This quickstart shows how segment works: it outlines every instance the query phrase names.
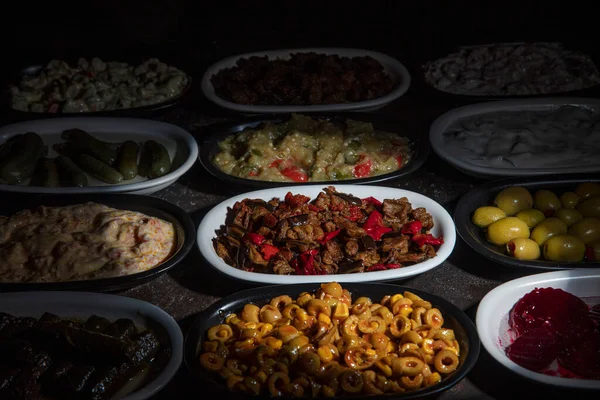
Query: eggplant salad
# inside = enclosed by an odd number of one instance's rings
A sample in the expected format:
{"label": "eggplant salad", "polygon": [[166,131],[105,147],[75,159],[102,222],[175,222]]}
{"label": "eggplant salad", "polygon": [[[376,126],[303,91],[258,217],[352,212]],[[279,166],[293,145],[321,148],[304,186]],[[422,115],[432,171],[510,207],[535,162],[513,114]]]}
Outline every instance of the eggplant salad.
{"label": "eggplant salad", "polygon": [[288,192],[284,199],[274,198],[268,202],[260,199],[245,199],[235,204],[229,214],[225,225],[214,240],[215,251],[226,263],[243,271],[285,275],[325,275],[388,270],[418,263],[434,257],[443,241],[443,237],[434,237],[430,232],[434,225],[433,217],[423,207],[413,208],[408,198],[378,200],[372,197],[361,199],[352,195],[338,192],[332,187],[327,187],[313,200],[306,196]]}
{"label": "eggplant salad", "polygon": [[119,319],[112,322],[105,318],[94,315],[80,322],[59,317],[50,313],[44,313],[40,318],[18,317],[0,312],[0,397],[5,400],[20,399],[89,399],[100,400],[121,396],[138,389],[153,376],[160,372],[170,357],[171,351],[170,347],[162,345],[156,332],[151,329],[139,329],[131,319]]}
{"label": "eggplant salad", "polygon": [[12,136],[0,146],[0,183],[15,185],[25,185],[39,187],[80,187],[91,186],[87,175],[107,184],[120,184],[140,176],[149,179],[157,178],[170,172],[172,168],[172,161],[168,151],[162,144],[154,140],[147,140],[142,143],[130,140],[118,143],[102,141],[82,129],[75,128],[63,131],[60,136],[65,142],[54,144],[51,148],[57,157],[49,157],[49,149],[39,134],[29,132]]}

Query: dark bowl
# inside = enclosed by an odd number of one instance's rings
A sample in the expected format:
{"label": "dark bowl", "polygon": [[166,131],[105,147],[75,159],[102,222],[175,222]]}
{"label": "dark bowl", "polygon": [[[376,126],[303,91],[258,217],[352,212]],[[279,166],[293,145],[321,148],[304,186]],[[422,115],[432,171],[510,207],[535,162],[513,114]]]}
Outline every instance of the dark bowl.
{"label": "dark bowl", "polygon": [[405,167],[390,173],[367,178],[330,181],[308,182],[299,183],[293,182],[271,182],[240,178],[229,175],[221,171],[213,164],[212,159],[218,152],[218,143],[229,136],[250,128],[254,128],[266,121],[278,123],[288,120],[292,114],[277,114],[252,117],[241,121],[220,123],[211,125],[201,130],[200,135],[195,135],[199,141],[200,151],[199,159],[203,167],[212,175],[230,185],[234,188],[239,186],[254,189],[261,189],[285,186],[295,186],[319,184],[325,185],[344,184],[364,184],[377,183],[405,177],[416,171],[424,164],[429,152],[429,144],[425,127],[420,125],[408,128],[402,128],[402,122],[395,118],[379,114],[357,112],[357,113],[324,114],[301,113],[308,116],[325,119],[329,121],[342,123],[345,119],[350,119],[373,123],[375,129],[398,133],[398,135],[408,138],[413,155],[412,159]]}
{"label": "dark bowl", "polygon": [[0,207],[0,215],[9,216],[21,210],[30,209],[40,206],[64,206],[83,203],[91,201],[116,208],[140,212],[163,219],[174,224],[177,235],[177,248],[174,254],[167,260],[155,267],[146,271],[131,275],[109,278],[63,282],[33,283],[0,283],[0,292],[17,291],[61,290],[74,291],[86,291],[105,292],[121,290],[142,284],[155,278],[173,268],[177,265],[187,256],[194,244],[196,232],[194,224],[189,214],[179,207],[164,200],[148,196],[124,194],[120,195],[97,195],[92,194],[71,196],[53,195],[36,195],[24,197],[15,195],[7,198]]}
{"label": "dark bowl", "polygon": [[[475,326],[465,313],[449,302],[437,296],[411,288],[388,284],[362,283],[358,284],[348,283],[341,286],[350,291],[354,300],[362,296],[370,297],[375,301],[380,301],[384,296],[402,292],[406,290],[410,291],[430,302],[442,312],[446,326],[455,330],[456,337],[461,347],[460,363],[458,369],[439,384],[413,392],[407,392],[403,394],[392,393],[376,396],[363,395],[359,396],[337,396],[336,399],[349,398],[355,399],[366,398],[395,398],[410,399],[430,397],[450,388],[464,378],[473,367],[478,357],[480,349],[480,343]],[[184,361],[193,376],[201,379],[205,383],[211,386],[215,394],[223,395],[223,398],[248,399],[257,398],[246,394],[229,391],[220,378],[208,373],[199,365],[198,356],[207,331],[210,327],[221,323],[228,314],[240,311],[246,303],[252,303],[260,306],[267,303],[270,299],[280,295],[286,294],[294,298],[303,292],[313,292],[319,288],[319,284],[294,284],[292,285],[277,285],[245,290],[229,296],[218,301],[197,316],[187,334],[184,345]]]}
{"label": "dark bowl", "polygon": [[[8,87],[2,88],[0,99],[0,107],[11,117],[16,120],[31,119],[36,119],[60,117],[111,116],[115,117],[122,116],[134,117],[135,116],[151,116],[153,113],[171,108],[183,101],[192,88],[192,78],[186,71],[182,71],[187,74],[188,82],[179,95],[168,100],[160,103],[138,107],[92,112],[68,113],[60,113],[36,112],[16,110],[11,107],[11,96],[9,92]],[[48,63],[27,66],[18,71],[8,84],[17,85],[22,77],[36,75]],[[137,59],[137,57],[132,57],[132,59],[114,59],[136,65],[147,59]],[[71,65],[75,65],[76,59],[74,60],[65,60]],[[170,65],[172,64],[159,57],[160,60]],[[103,58],[104,61],[109,61],[108,58]]]}
{"label": "dark bowl", "polygon": [[527,178],[510,178],[489,182],[472,189],[463,196],[456,205],[453,216],[458,234],[476,252],[490,260],[508,266],[536,272],[581,268],[600,268],[600,261],[593,262],[589,261],[570,263],[564,263],[542,260],[534,260],[530,261],[517,259],[505,254],[504,247],[496,246],[488,242],[485,237],[485,230],[476,226],[471,220],[473,213],[478,207],[492,205],[495,197],[501,190],[511,186],[521,186],[526,188],[532,193],[540,189],[545,189],[553,191],[558,195],[565,191],[571,191],[579,184],[586,182],[596,182],[600,183],[600,179],[597,174],[589,175],[565,175],[555,179],[547,177]]}
{"label": "dark bowl", "polygon": [[[459,103],[459,104],[489,101],[516,99],[533,99],[551,96],[556,97],[596,97],[600,92],[600,84],[583,89],[543,94],[527,95],[509,95],[505,96],[461,94],[444,91],[433,86],[428,83],[425,78],[425,64],[430,61],[434,61],[459,51],[462,47],[473,47],[482,46],[495,43],[488,43],[484,44],[475,44],[464,46],[457,46],[439,45],[431,52],[431,56],[429,60],[425,60],[418,67],[418,73],[415,73],[415,81],[423,98],[437,98],[444,101]],[[596,48],[589,48],[583,45],[579,42],[575,42],[552,40],[531,40],[525,41],[515,40],[503,42],[506,43],[521,43],[546,42],[561,42],[566,50],[578,51],[590,57],[596,66],[600,67],[599,59]]]}

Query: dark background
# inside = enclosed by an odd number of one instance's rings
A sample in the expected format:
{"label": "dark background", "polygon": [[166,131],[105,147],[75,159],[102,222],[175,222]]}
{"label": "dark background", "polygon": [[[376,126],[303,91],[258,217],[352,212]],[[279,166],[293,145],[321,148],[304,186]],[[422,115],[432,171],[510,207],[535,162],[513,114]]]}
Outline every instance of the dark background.
{"label": "dark background", "polygon": [[244,1],[138,0],[103,0],[96,2],[75,1],[29,2],[5,3],[4,22],[4,53],[2,67],[4,78],[27,64],[46,63],[49,59],[96,55],[107,58],[124,59],[155,55],[183,67],[194,76],[201,75],[204,69],[219,58],[244,51],[302,46],[336,46],[359,47],[382,51],[398,58],[412,68],[431,58],[441,55],[454,45],[527,40],[558,40],[587,51],[595,51],[594,42],[598,36],[596,11],[591,7],[595,2],[571,1],[376,1]]}

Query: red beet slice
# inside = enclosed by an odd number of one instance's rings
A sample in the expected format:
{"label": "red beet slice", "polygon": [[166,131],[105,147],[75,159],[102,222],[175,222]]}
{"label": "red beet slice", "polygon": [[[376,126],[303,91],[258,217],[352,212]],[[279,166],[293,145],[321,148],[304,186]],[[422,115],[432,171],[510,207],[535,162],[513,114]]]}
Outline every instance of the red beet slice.
{"label": "red beet slice", "polygon": [[577,332],[577,328],[567,328],[563,336],[570,335],[574,338],[568,339],[568,345],[563,345],[559,346],[558,357],[558,361],[561,366],[576,374],[589,379],[600,379],[600,336],[596,330],[592,329]]}
{"label": "red beet slice", "polygon": [[545,328],[553,332],[561,332],[568,326],[571,320],[578,320],[589,317],[589,308],[582,300],[571,294],[560,289],[548,288],[536,288],[518,301],[512,309],[509,316],[509,323],[511,328],[515,331],[517,335],[521,335],[531,329],[541,328]]}
{"label": "red beet slice", "polygon": [[520,336],[507,348],[506,353],[510,359],[519,365],[530,370],[536,371],[540,371],[548,367],[556,357],[556,343],[554,334],[546,329],[543,328],[529,329],[526,333]]}

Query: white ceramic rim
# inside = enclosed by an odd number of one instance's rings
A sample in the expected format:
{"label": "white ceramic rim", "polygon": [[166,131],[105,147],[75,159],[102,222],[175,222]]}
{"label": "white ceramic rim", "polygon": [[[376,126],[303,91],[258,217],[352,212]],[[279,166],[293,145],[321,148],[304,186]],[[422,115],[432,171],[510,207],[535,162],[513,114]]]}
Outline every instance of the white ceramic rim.
{"label": "white ceramic rim", "polygon": [[[224,108],[244,113],[254,114],[269,113],[335,112],[370,109],[383,106],[388,104],[405,94],[410,86],[411,78],[409,71],[405,66],[393,57],[379,52],[363,49],[328,47],[286,49],[263,51],[242,54],[225,58],[210,66],[204,74],[201,81],[202,92],[212,102]],[[261,106],[237,104],[226,100],[217,95],[210,80],[212,76],[222,69],[234,66],[239,59],[254,56],[266,56],[270,58],[285,57],[298,52],[313,52],[323,54],[333,54],[345,57],[370,56],[380,62],[391,76],[400,81],[400,85],[388,94],[375,99],[345,104],[290,106]]]}
{"label": "white ceramic rim", "polygon": [[[224,201],[215,206],[205,215],[197,231],[197,245],[201,253],[211,266],[220,272],[231,277],[245,281],[269,284],[287,284],[325,282],[334,279],[339,283],[385,281],[402,279],[423,273],[441,265],[450,255],[456,243],[456,232],[454,223],[448,212],[438,203],[423,195],[406,190],[379,186],[353,185],[334,185],[337,191],[355,195],[362,198],[372,196],[379,198],[395,198],[406,197],[413,205],[424,206],[434,219],[435,226],[439,227],[445,242],[440,246],[436,257],[414,265],[391,270],[348,274],[300,276],[296,275],[277,275],[242,271],[225,263],[215,252],[212,241],[215,236],[215,230],[225,223],[221,216],[225,209],[246,198],[261,198],[269,200],[274,197],[283,198],[288,191],[294,194],[304,194],[310,196],[312,200],[323,189],[323,185],[308,185],[297,189],[288,187],[266,189],[244,193]],[[376,193],[386,193],[382,196]]]}
{"label": "white ceramic rim", "polygon": [[[551,376],[529,370],[515,363],[507,357],[498,342],[500,321],[498,317],[503,318],[522,296],[538,287],[552,287],[554,282],[565,281],[572,281],[590,279],[596,279],[600,282],[600,268],[586,269],[568,270],[536,274],[509,281],[488,292],[481,301],[478,307],[476,317],[476,325],[479,336],[484,347],[492,356],[497,361],[510,370],[524,377],[541,383],[568,388],[591,389],[600,389],[600,380],[585,380]],[[512,291],[523,292],[518,295]],[[512,295],[516,295],[513,299]]]}
{"label": "white ceramic rim", "polygon": [[438,117],[430,127],[429,136],[431,147],[438,156],[447,162],[466,173],[476,176],[495,177],[508,177],[537,176],[555,174],[592,173],[600,171],[600,164],[588,167],[544,168],[500,168],[480,166],[465,161],[447,152],[443,140],[443,134],[449,126],[459,119],[479,114],[501,111],[536,110],[549,110],[556,106],[573,105],[578,106],[600,108],[600,99],[573,97],[549,97],[545,98],[491,101],[459,107],[448,111]]}
{"label": "white ceramic rim", "polygon": [[152,120],[133,118],[109,117],[62,117],[56,118],[34,120],[7,125],[0,129],[0,135],[11,133],[21,133],[25,130],[32,130],[29,126],[43,125],[47,128],[53,126],[76,125],[91,130],[114,129],[115,124],[126,126],[130,125],[136,127],[145,126],[147,131],[158,130],[167,130],[185,143],[188,149],[188,156],[184,163],[175,170],[163,176],[135,183],[101,186],[45,188],[16,185],[0,184],[0,191],[19,193],[54,194],[72,195],[77,194],[103,194],[126,193],[150,189],[159,186],[173,183],[193,166],[198,157],[198,146],[193,136],[182,128],[172,124]]}
{"label": "white ceramic rim", "polygon": [[[81,307],[87,307],[90,316],[95,313],[94,309],[108,309],[121,310],[124,318],[134,313],[152,320],[165,328],[171,343],[171,358],[157,377],[142,388],[133,392],[121,400],[140,400],[149,399],[168,384],[178,371],[182,361],[183,353],[183,334],[178,324],[170,315],[160,308],[150,303],[137,299],[111,294],[83,292],[55,291],[47,292],[21,292],[0,294],[0,311],[3,311],[2,305],[5,301],[15,303],[22,303],[26,305],[22,308],[27,309],[27,303],[37,302],[41,304],[50,303],[58,304],[62,303],[77,304]],[[69,315],[60,315],[65,318]],[[44,308],[40,304],[39,308]]]}

